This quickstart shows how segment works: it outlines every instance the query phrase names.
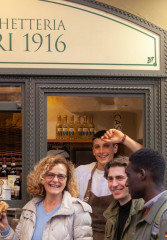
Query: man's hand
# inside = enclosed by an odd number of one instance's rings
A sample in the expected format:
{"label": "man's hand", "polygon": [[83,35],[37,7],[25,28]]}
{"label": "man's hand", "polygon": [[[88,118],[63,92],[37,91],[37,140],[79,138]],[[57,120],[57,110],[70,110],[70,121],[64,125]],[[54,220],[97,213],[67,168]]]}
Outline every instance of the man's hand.
{"label": "man's hand", "polygon": [[143,146],[137,142],[132,139],[128,136],[119,130],[115,129],[109,129],[101,138],[103,141],[113,143],[113,144],[116,143],[121,143],[125,145],[127,147],[133,152],[134,152],[142,148]]}
{"label": "man's hand", "polygon": [[115,129],[109,129],[101,138],[102,140],[106,142],[117,143],[123,143],[123,138],[127,136],[119,130]]}

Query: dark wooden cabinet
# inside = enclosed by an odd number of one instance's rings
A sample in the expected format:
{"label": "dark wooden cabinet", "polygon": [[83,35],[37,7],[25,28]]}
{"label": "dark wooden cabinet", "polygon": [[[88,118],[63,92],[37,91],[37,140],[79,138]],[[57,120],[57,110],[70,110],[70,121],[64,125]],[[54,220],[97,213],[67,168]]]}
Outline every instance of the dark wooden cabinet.
{"label": "dark wooden cabinet", "polygon": [[95,161],[95,159],[92,152],[92,141],[89,139],[80,139],[68,140],[61,139],[63,140],[53,139],[49,139],[47,140],[48,144],[48,154],[61,154],[68,159],[73,162],[75,166],[78,166],[83,164],[87,164],[91,162]]}

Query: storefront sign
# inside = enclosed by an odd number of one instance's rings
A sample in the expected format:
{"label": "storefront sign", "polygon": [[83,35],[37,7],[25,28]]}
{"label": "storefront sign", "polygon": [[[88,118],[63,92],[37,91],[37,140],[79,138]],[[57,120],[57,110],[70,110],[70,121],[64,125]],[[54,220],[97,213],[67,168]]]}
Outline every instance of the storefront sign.
{"label": "storefront sign", "polygon": [[138,70],[160,70],[160,40],[158,35],[131,22],[102,11],[78,4],[67,1],[55,0],[1,0],[0,29],[0,68],[55,68],[78,69],[105,69]]}

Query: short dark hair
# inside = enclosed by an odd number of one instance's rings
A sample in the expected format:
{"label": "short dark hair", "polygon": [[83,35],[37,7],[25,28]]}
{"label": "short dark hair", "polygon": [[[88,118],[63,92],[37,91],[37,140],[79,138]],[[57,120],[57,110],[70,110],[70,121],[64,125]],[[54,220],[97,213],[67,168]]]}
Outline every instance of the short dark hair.
{"label": "short dark hair", "polygon": [[163,157],[159,152],[149,148],[143,148],[131,154],[129,161],[131,162],[133,170],[136,172],[138,172],[142,169],[143,169],[149,172],[150,175],[152,180],[158,185],[158,184],[162,184],[164,180],[165,168],[165,161]]}
{"label": "short dark hair", "polygon": [[101,130],[97,132],[93,135],[92,139],[92,143],[95,139],[100,138],[105,134],[107,130]]}
{"label": "short dark hair", "polygon": [[120,156],[118,157],[117,157],[112,160],[106,164],[104,173],[104,177],[107,178],[108,176],[109,169],[112,167],[117,167],[117,166],[126,168],[128,166],[129,162],[129,158],[126,156]]}

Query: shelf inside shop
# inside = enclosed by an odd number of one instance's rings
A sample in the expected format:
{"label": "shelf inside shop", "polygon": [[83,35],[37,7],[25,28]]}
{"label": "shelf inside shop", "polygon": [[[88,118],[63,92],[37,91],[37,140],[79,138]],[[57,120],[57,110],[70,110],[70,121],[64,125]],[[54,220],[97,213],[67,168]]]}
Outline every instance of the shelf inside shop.
{"label": "shelf inside shop", "polygon": [[90,143],[93,141],[90,139],[47,139],[47,142],[50,143]]}

